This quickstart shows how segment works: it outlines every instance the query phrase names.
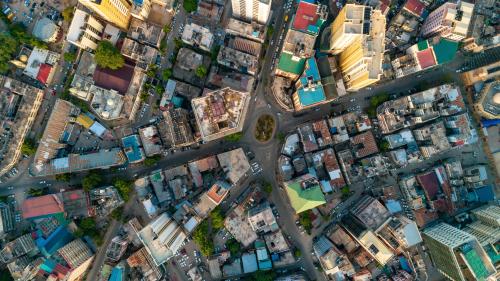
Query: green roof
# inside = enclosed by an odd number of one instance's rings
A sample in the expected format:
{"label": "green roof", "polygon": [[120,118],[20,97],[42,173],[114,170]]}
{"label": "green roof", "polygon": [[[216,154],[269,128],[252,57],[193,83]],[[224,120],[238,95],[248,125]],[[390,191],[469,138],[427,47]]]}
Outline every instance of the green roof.
{"label": "green roof", "polygon": [[292,181],[285,183],[288,196],[291,202],[292,207],[295,209],[296,213],[300,213],[314,208],[326,203],[324,195],[319,185],[312,186],[306,189],[301,188],[301,182],[300,177],[294,181]]}
{"label": "green roof", "polygon": [[285,52],[282,52],[282,53],[279,60],[278,67],[281,71],[287,72],[299,75],[301,74],[304,68],[305,63],[305,59],[304,58],[300,58],[299,60],[292,59],[293,55]]}
{"label": "green roof", "polygon": [[428,48],[428,44],[427,40],[422,40],[424,41],[419,41],[417,44],[418,50],[420,51],[424,50]]}
{"label": "green roof", "polygon": [[458,49],[458,42],[456,42],[441,38],[439,43],[433,46],[434,53],[438,64],[441,64],[452,61],[455,57],[456,53]]}
{"label": "green roof", "polygon": [[488,271],[483,263],[483,262],[476,250],[471,247],[470,248],[464,251],[464,256],[468,263],[471,267],[478,281],[479,280],[485,280],[485,278],[489,276],[489,272]]}

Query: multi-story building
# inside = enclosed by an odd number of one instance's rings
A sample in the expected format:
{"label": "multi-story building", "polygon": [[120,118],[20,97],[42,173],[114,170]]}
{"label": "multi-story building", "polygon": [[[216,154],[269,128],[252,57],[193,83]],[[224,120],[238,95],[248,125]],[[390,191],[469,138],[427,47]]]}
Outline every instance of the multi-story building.
{"label": "multi-story building", "polygon": [[442,223],[434,227],[428,229],[423,232],[423,239],[438,270],[449,279],[457,281],[474,280],[486,280],[496,272],[495,268],[487,254],[474,236],[466,232],[445,223]]}
{"label": "multi-story building", "polygon": [[500,119],[500,80],[497,80],[486,84],[481,91],[479,99],[475,102],[474,107],[478,114],[485,118],[490,119]]}
{"label": "multi-story building", "polygon": [[10,207],[6,203],[0,202],[0,238],[6,233],[11,231],[14,229],[14,225],[13,216]]}
{"label": "multi-story building", "polygon": [[118,262],[124,253],[127,248],[128,244],[128,243],[127,239],[125,239],[119,236],[117,236],[112,239],[110,244],[106,252],[106,258],[113,262]]}
{"label": "multi-story building", "polygon": [[66,40],[72,44],[82,49],[87,50],[94,50],[97,48],[97,44],[102,40],[102,34],[105,28],[104,24],[97,19],[91,15],[77,8],[74,12],[73,18],[70,25],[66,36]]}
{"label": "multi-story building", "polygon": [[239,18],[243,20],[260,22],[262,24],[266,24],[268,20],[271,8],[272,0],[232,0],[232,5],[233,17]]}
{"label": "multi-story building", "polygon": [[132,5],[128,0],[80,0],[79,2],[98,15],[108,22],[112,23],[118,27],[123,30],[127,30],[131,16],[130,12]]}
{"label": "multi-story building", "polygon": [[94,256],[92,252],[88,246],[80,239],[77,239],[69,243],[64,246],[57,251],[58,255],[63,259],[70,270],[67,274],[64,280],[72,281],[77,280],[82,280],[86,272],[90,267],[92,263]]}
{"label": "multi-story building", "polygon": [[380,10],[374,10],[370,7],[353,4],[347,4],[334,21],[331,27],[332,32],[330,42],[330,51],[334,54],[340,54],[339,59],[339,65],[348,91],[356,91],[362,88],[379,81],[382,75],[382,66],[383,56],[385,49],[385,33],[386,19]]}
{"label": "multi-story building", "polygon": [[151,281],[156,281],[161,279],[162,274],[158,267],[154,262],[151,256],[143,246],[142,248],[137,251],[130,256],[127,260],[128,265],[131,267],[135,267],[139,268],[143,275],[144,280]]}
{"label": "multi-story building", "polygon": [[471,22],[474,8],[474,4],[468,3],[461,0],[458,4],[449,2],[444,4],[430,13],[426,19],[422,27],[421,32],[422,37],[429,37],[438,35],[454,41],[460,41],[466,38],[470,22]]}
{"label": "multi-story building", "polygon": [[163,9],[169,12],[173,12],[173,7],[174,1],[168,0],[165,1],[161,0],[142,0],[138,1],[133,1],[130,13],[132,17],[142,20],[147,20],[152,10],[158,7]]}

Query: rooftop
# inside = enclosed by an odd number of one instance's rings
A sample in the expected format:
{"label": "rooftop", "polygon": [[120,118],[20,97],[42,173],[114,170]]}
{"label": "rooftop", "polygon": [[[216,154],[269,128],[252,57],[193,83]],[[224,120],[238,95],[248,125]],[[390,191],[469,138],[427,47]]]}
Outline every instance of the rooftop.
{"label": "rooftop", "polygon": [[234,69],[243,73],[248,73],[254,76],[257,69],[258,64],[258,60],[255,56],[248,54],[242,52],[228,47],[222,46],[218,54],[217,59],[218,63],[227,67]]}
{"label": "rooftop", "polygon": [[114,119],[119,118],[124,103],[123,98],[124,97],[114,90],[107,90],[94,85],[92,85],[88,91],[94,95],[90,104],[93,111],[97,113],[99,117],[105,120],[110,120]]}
{"label": "rooftop", "polygon": [[357,159],[358,158],[362,158],[375,153],[379,152],[375,138],[372,132],[371,131],[367,131],[367,132],[362,133],[350,138],[351,141],[352,149]]}
{"label": "rooftop", "polygon": [[95,85],[106,89],[118,91],[121,94],[125,94],[127,91],[134,75],[134,65],[126,63],[121,69],[113,70],[105,68],[101,68],[97,66],[93,76],[95,83]]}
{"label": "rooftop", "polygon": [[121,52],[123,55],[132,59],[136,62],[136,66],[144,70],[148,69],[149,65],[153,63],[159,53],[157,49],[148,45],[143,44],[129,38],[125,38],[123,41]]}
{"label": "rooftop", "polygon": [[136,18],[132,17],[128,31],[128,37],[137,41],[143,44],[149,45],[157,48],[160,46],[160,42],[163,36],[163,32],[162,27],[154,24],[148,21],[143,21]]}
{"label": "rooftop", "polygon": [[407,0],[407,1],[403,7],[403,9],[404,9],[410,13],[418,17],[422,17],[423,14],[425,10],[426,5],[422,2],[419,0]]}
{"label": "rooftop", "polygon": [[317,179],[308,174],[288,182],[285,182],[286,190],[292,206],[297,214],[314,208],[326,203],[324,195],[319,185]]}
{"label": "rooftop", "polygon": [[211,31],[207,28],[203,26],[198,25],[194,23],[189,23],[184,26],[184,30],[182,34],[182,41],[188,44],[199,48],[206,51],[211,51],[212,45],[214,41],[214,37]]}
{"label": "rooftop", "polygon": [[144,149],[146,156],[150,156],[161,153],[163,146],[159,135],[158,130],[155,125],[150,125],[152,126],[144,127],[139,129],[139,133]]}
{"label": "rooftop", "polygon": [[289,29],[286,35],[283,46],[282,51],[288,53],[292,54],[297,57],[306,58],[310,57],[314,55],[314,47],[316,36],[291,29]]}
{"label": "rooftop", "polygon": [[245,118],[250,98],[250,95],[247,93],[235,91],[229,88],[226,88],[206,94],[205,96],[190,100],[194,113],[202,138],[206,141],[217,139],[234,133],[240,132],[243,128],[243,122]]}
{"label": "rooftop", "polygon": [[297,83],[298,88],[297,91],[298,99],[301,107],[306,107],[314,105],[322,102],[326,100],[325,92],[321,83],[321,80],[315,58],[307,58],[305,66],[304,71],[302,75],[299,79]]}
{"label": "rooftop", "polygon": [[185,233],[181,227],[165,213],[163,213],[150,223],[143,228],[138,234],[140,239],[148,253],[149,253],[157,267],[164,263],[174,255],[180,248],[182,243],[187,237]]}
{"label": "rooftop", "polygon": [[297,8],[296,13],[293,18],[292,28],[299,31],[306,32],[316,35],[318,34],[322,24],[325,22],[328,15],[328,10],[326,6],[319,4],[315,4],[314,1],[300,1]]}
{"label": "rooftop", "polygon": [[374,230],[377,228],[388,219],[390,215],[387,209],[376,199],[372,197],[368,196],[363,196],[351,209],[351,213],[363,223],[366,227]]}
{"label": "rooftop", "polygon": [[49,215],[53,215],[64,212],[64,208],[63,204],[59,198],[54,194],[50,194],[52,195],[47,195],[36,197],[26,199],[23,203],[21,208],[24,219],[37,218]]}
{"label": "rooftop", "polygon": [[130,135],[123,138],[122,137],[122,142],[125,153],[130,163],[136,163],[141,161],[145,159],[145,155],[143,150],[140,146],[140,144],[139,135],[135,134],[136,135]]}
{"label": "rooftop", "polygon": [[233,184],[238,183],[241,179],[245,177],[250,170],[250,165],[246,156],[242,148],[238,148],[227,152],[221,153],[217,155],[220,165],[226,174],[227,179]]}
{"label": "rooftop", "polygon": [[249,23],[244,22],[233,18],[229,18],[225,30],[229,33],[235,35],[241,36],[258,42],[263,43],[266,35],[265,30],[265,25],[262,25],[255,22]]}
{"label": "rooftop", "polygon": [[307,61],[303,58],[297,57],[290,53],[284,52],[282,52],[280,56],[277,68],[281,71],[288,73],[291,73],[296,75],[300,75],[304,69],[305,61]]}

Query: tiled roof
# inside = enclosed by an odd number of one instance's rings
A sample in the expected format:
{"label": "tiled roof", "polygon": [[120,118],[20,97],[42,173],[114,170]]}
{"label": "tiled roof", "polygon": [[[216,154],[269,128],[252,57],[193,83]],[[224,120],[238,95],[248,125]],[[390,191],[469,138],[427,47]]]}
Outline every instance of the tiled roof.
{"label": "tiled roof", "polygon": [[40,196],[38,197],[30,198],[24,201],[22,207],[23,218],[30,218],[60,213],[64,212],[63,203],[58,199],[56,195],[52,194],[50,195]]}
{"label": "tiled roof", "polygon": [[37,75],[37,80],[43,83],[44,84],[46,84],[52,68],[50,65],[46,64],[41,64],[40,67],[39,71]]}
{"label": "tiled roof", "polygon": [[433,54],[432,49],[427,49],[416,53],[417,57],[417,58],[422,69],[423,69],[436,65],[436,61]]}
{"label": "tiled roof", "polygon": [[415,15],[421,17],[425,9],[425,4],[423,3],[419,0],[408,0],[405,5],[404,8],[405,9],[411,13]]}

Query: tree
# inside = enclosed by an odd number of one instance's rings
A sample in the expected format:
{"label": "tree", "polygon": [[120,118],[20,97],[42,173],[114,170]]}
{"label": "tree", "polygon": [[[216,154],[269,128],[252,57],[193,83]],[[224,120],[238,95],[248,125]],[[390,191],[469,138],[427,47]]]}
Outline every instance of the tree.
{"label": "tree", "polygon": [[156,165],[161,158],[159,155],[154,155],[156,156],[148,157],[144,160],[144,164],[148,167],[152,167],[152,166]]}
{"label": "tree", "polygon": [[234,238],[229,240],[226,243],[227,248],[230,252],[232,257],[236,255],[240,252],[241,248],[241,244],[235,239]]}
{"label": "tree", "polygon": [[212,234],[213,233],[209,232],[209,227],[208,222],[209,221],[205,220],[197,226],[192,235],[193,239],[197,244],[200,248],[201,253],[206,256],[208,256],[212,255],[214,251],[214,247]]}
{"label": "tree", "polygon": [[388,151],[390,149],[390,145],[388,141],[384,139],[384,140],[381,141],[379,145],[381,151],[384,152]]}
{"label": "tree", "polygon": [[70,7],[68,7],[63,10],[62,15],[64,19],[64,21],[70,23],[74,15],[74,7],[72,6]]}
{"label": "tree", "polygon": [[301,250],[297,248],[296,250],[295,248],[294,255],[297,259],[298,258],[302,256],[302,254]]}
{"label": "tree", "polygon": [[37,189],[31,188],[28,190],[28,194],[33,197],[42,196],[44,193],[42,189]]}
{"label": "tree", "polygon": [[235,133],[230,135],[225,136],[224,138],[226,141],[237,142],[242,138],[243,135],[240,131],[239,133]]}
{"label": "tree", "polygon": [[212,48],[211,55],[210,53],[212,62],[216,62],[218,55],[218,54],[220,50],[220,45],[216,45]]}
{"label": "tree", "polygon": [[99,186],[102,182],[103,180],[101,174],[96,170],[92,170],[83,178],[82,182],[82,186],[85,191],[89,191],[94,188]]}
{"label": "tree", "polygon": [[9,62],[17,51],[18,43],[15,38],[8,33],[6,33],[0,32],[0,42],[2,42],[2,44],[0,44],[0,74],[4,74],[8,71],[10,67],[10,63]]}
{"label": "tree", "polygon": [[275,280],[276,276],[276,273],[273,271],[265,271],[259,270],[255,272],[249,277],[249,280],[254,281],[271,281]]}
{"label": "tree", "polygon": [[163,28],[164,33],[166,34],[170,33],[171,29],[171,26],[169,25],[165,25]]}
{"label": "tree", "polygon": [[183,7],[186,12],[189,13],[193,12],[197,10],[197,6],[198,6],[197,0],[184,0],[183,3]]}
{"label": "tree", "polygon": [[286,136],[285,134],[281,132],[277,132],[276,135],[276,139],[277,139],[281,142],[283,142],[284,141]]}
{"label": "tree", "polygon": [[69,63],[73,63],[76,59],[76,54],[71,52],[65,52],[63,58],[64,56],[64,60]]}
{"label": "tree", "polygon": [[99,42],[95,52],[95,60],[98,66],[115,70],[120,68],[124,65],[125,61],[119,50],[110,42],[105,40]]}
{"label": "tree", "polygon": [[266,34],[267,32],[267,37],[269,38],[273,35],[274,31],[274,28],[272,26],[268,26],[267,30]]}
{"label": "tree", "polygon": [[212,228],[216,231],[220,230],[220,229],[224,228],[224,222],[225,218],[220,207],[216,207],[210,214],[211,224]]}
{"label": "tree", "polygon": [[272,193],[272,191],[273,187],[271,183],[267,182],[263,182],[263,191],[267,193],[268,195]]}
{"label": "tree", "polygon": [[69,173],[65,173],[63,174],[57,174],[55,177],[56,180],[58,181],[69,182],[71,179],[71,174]]}
{"label": "tree", "polygon": [[202,78],[206,76],[207,74],[207,69],[203,66],[199,66],[195,71],[195,75],[199,77],[200,78]]}
{"label": "tree", "polygon": [[121,207],[116,208],[111,212],[110,217],[118,221],[121,221],[122,219],[123,210],[123,206],[119,206]]}
{"label": "tree", "polygon": [[132,182],[130,181],[118,178],[115,178],[113,182],[113,186],[117,189],[120,195],[126,203],[128,201],[130,197],[130,193],[132,190]]}
{"label": "tree", "polygon": [[171,77],[172,73],[172,69],[168,68],[166,69],[164,69],[162,73],[163,82],[164,81],[170,80],[168,79]]}
{"label": "tree", "polygon": [[350,191],[350,190],[349,186],[345,185],[347,186],[344,186],[341,190],[342,197],[345,198],[349,197]]}
{"label": "tree", "polygon": [[30,155],[28,156],[35,154],[36,150],[36,146],[33,140],[28,138],[26,139],[25,139],[23,143],[21,148],[21,152],[26,155]]}
{"label": "tree", "polygon": [[303,226],[307,233],[311,233],[310,232],[312,228],[311,213],[311,211],[309,210],[299,214],[299,220],[301,225]]}

